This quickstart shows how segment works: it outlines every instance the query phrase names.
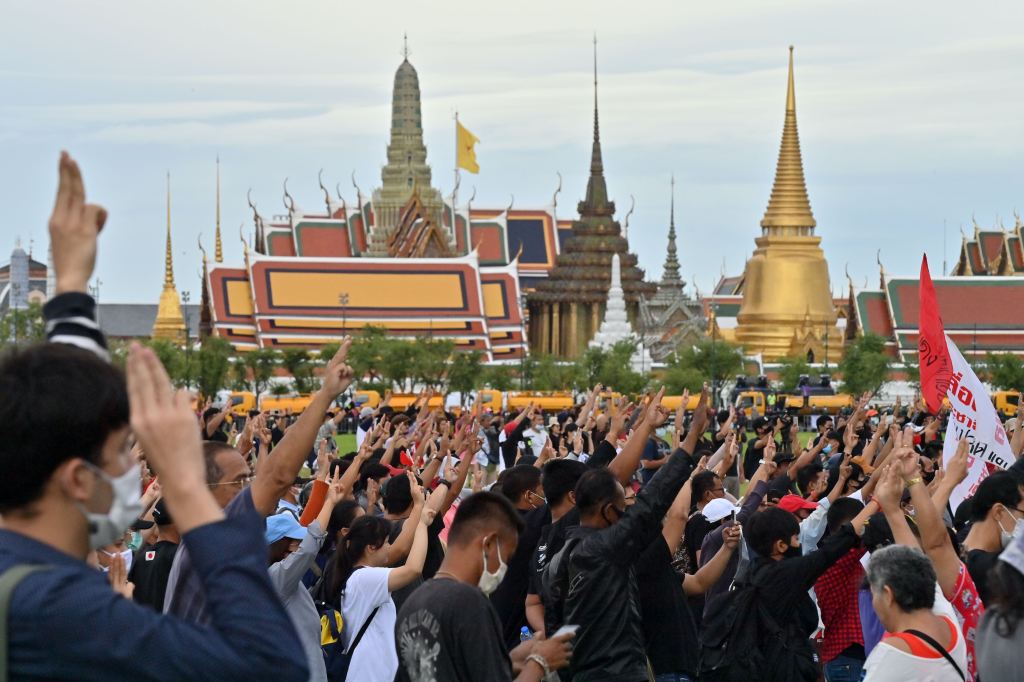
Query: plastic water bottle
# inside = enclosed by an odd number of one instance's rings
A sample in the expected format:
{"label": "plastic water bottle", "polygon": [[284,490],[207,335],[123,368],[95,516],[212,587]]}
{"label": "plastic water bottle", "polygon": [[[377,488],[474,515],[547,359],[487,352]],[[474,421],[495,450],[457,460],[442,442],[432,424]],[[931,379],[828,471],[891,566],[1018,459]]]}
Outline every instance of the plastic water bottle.
{"label": "plastic water bottle", "polygon": [[533,635],[527,626],[522,626],[520,633],[520,641],[523,642],[533,639]]}

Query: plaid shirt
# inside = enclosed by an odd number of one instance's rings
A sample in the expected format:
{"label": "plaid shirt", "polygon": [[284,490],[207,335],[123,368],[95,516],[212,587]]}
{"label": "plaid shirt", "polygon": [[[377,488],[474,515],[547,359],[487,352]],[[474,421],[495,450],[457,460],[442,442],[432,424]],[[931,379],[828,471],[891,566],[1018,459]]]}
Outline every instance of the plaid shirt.
{"label": "plaid shirt", "polygon": [[857,598],[857,591],[864,575],[864,569],[859,561],[866,551],[860,548],[853,548],[827,570],[816,582],[814,588],[824,625],[824,635],[820,650],[821,663],[828,663],[853,644],[864,644]]}

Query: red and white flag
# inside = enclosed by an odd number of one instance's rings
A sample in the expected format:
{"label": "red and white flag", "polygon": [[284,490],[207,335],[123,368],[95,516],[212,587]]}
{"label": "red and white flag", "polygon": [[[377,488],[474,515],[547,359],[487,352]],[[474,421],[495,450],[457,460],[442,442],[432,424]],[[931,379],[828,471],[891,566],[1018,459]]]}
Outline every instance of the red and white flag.
{"label": "red and white flag", "polygon": [[967,438],[970,444],[967,478],[955,488],[949,500],[954,512],[962,502],[973,495],[981,481],[993,471],[1008,468],[1014,460],[1007,437],[987,390],[955,345],[944,332],[926,257],[922,262],[920,282],[919,359],[922,392],[930,411],[937,414],[945,396],[950,402],[950,413],[943,450],[943,461],[947,462],[954,456],[960,439]]}

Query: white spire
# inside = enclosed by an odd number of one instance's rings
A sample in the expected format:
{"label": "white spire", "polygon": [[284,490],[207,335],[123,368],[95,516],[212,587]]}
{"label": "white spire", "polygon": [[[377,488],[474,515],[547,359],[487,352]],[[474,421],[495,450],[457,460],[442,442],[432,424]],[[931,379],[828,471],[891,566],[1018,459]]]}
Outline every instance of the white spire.
{"label": "white spire", "polygon": [[629,340],[637,343],[637,350],[631,361],[634,371],[646,371],[651,369],[653,362],[646,348],[641,346],[639,338],[634,332],[628,318],[624,294],[621,283],[621,270],[620,257],[617,253],[613,255],[611,266],[611,283],[609,288],[604,319],[599,329],[590,343],[590,347],[600,347],[607,350],[619,342]]}

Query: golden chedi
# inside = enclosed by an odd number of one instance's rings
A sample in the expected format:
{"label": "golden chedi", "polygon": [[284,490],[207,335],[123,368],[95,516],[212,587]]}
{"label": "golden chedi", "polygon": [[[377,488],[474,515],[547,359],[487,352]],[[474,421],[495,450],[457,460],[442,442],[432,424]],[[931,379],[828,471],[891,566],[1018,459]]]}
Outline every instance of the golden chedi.
{"label": "golden chedi", "polygon": [[170,181],[168,173],[167,204],[167,225],[165,263],[165,276],[157,313],[151,335],[153,339],[163,339],[172,341],[176,343],[184,343],[186,338],[184,319],[180,299],[174,282],[172,252],[170,208]]}
{"label": "golden chedi", "polygon": [[[836,327],[837,314],[833,304],[827,263],[820,245],[820,237],[813,235],[816,222],[811,211],[804,178],[796,118],[792,47],[791,46],[784,127],[774,183],[766,212],[761,222],[762,234],[755,241],[757,247],[746,265],[743,287],[743,298],[737,320],[736,339],[748,354],[762,354],[765,361],[773,361],[786,356],[813,357],[813,362],[825,361],[824,347],[828,348],[829,362],[838,361],[843,343]],[[829,343],[824,343],[827,334]]]}

